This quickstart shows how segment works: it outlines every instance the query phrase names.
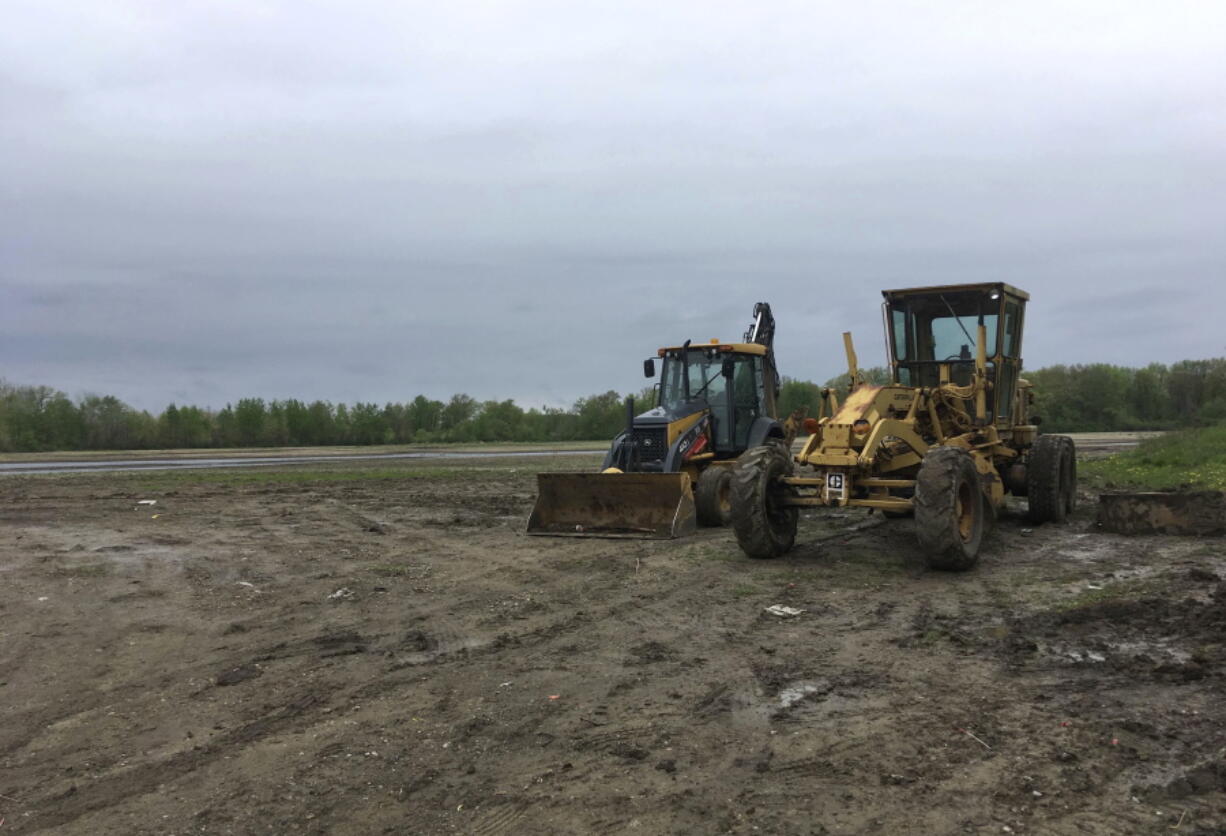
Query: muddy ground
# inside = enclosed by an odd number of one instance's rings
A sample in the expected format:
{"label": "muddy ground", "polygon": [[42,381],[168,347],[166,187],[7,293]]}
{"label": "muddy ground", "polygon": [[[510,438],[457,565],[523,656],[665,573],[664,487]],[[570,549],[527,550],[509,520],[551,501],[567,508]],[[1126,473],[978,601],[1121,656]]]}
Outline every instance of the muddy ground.
{"label": "muddy ground", "polygon": [[[1226,833],[1226,544],[1222,539],[1130,538],[1097,532],[1088,500],[1070,524],[1031,528],[1017,512],[1000,519],[978,569],[957,576],[924,570],[908,521],[815,511],[802,522],[799,548],[775,562],[745,559],[728,532],[708,530],[685,542],[638,542],[533,538],[520,533],[534,494],[533,470],[591,468],[592,458],[353,464],[238,472],[95,474],[0,478],[0,833],[380,833]],[[766,614],[773,603],[804,610],[792,619]]]}

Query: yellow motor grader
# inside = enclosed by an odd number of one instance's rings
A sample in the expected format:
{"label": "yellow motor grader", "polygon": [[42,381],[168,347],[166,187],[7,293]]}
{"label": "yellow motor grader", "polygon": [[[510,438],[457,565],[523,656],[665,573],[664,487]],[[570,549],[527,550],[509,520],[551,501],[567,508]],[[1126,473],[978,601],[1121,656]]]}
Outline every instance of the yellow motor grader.
{"label": "yellow motor grader", "polygon": [[1037,418],[1030,420],[1031,385],[1020,377],[1024,310],[1029,294],[1002,282],[882,291],[892,383],[880,386],[864,383],[849,332],[843,335],[848,360],[849,392],[841,406],[834,390],[825,389],[818,416],[805,421],[810,436],[798,456],[776,444],[747,451],[734,470],[731,489],[731,519],[740,548],[752,558],[771,558],[787,552],[795,542],[799,509],[808,506],[858,507],[878,510],[891,517],[913,513],[918,540],[931,568],[962,571],[975,565],[987,526],[1009,494],[1028,497],[1030,515],[1035,522],[1062,521],[1075,508],[1075,447],[1069,437],[1039,434]]}
{"label": "yellow motor grader", "polygon": [[753,321],[742,342],[692,343],[662,348],[643,363],[646,377],[656,376],[656,358],[663,362],[656,407],[635,416],[633,399],[627,399],[626,429],[614,439],[599,473],[538,473],[538,496],[527,526],[527,533],[536,535],[665,539],[693,534],[698,524],[710,526],[728,525],[730,512],[729,485],[737,456],[770,440],[787,446],[797,434],[799,415],[780,423],[775,414],[780,381],[773,354],[774,321],[769,304],[760,302],[753,308]]}

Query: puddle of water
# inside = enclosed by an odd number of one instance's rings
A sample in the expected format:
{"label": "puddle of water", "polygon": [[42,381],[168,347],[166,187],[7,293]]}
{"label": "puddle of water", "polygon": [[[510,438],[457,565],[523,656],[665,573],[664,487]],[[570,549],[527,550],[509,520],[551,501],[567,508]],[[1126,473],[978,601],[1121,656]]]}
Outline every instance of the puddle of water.
{"label": "puddle of water", "polygon": [[1100,663],[1105,662],[1107,658],[1105,654],[1095,651],[1080,649],[1070,649],[1063,651],[1063,655],[1074,662],[1079,663],[1083,662]]}
{"label": "puddle of water", "polygon": [[183,562],[187,557],[182,548],[162,545],[147,545],[141,544],[124,550],[96,549],[91,552],[85,552],[95,561],[104,561],[121,566],[142,566],[149,560],[157,560],[165,562]]}
{"label": "puddle of water", "polygon": [[814,694],[828,693],[832,688],[831,684],[826,680],[813,680],[811,681],[800,681],[792,683],[780,690],[779,695],[779,703],[781,708],[789,708]]}
{"label": "puddle of water", "polygon": [[1134,656],[1138,655],[1147,656],[1164,656],[1180,664],[1190,662],[1191,654],[1181,649],[1169,646],[1166,642],[1160,641],[1148,642],[1132,641],[1130,642],[1115,642],[1108,644],[1109,650],[1122,656]]}
{"label": "puddle of water", "polygon": [[395,658],[397,667],[405,667],[421,665],[431,662],[443,656],[486,646],[491,643],[491,639],[475,638],[449,638],[440,641],[437,647],[423,651],[397,654]]}
{"label": "puddle of water", "polygon": [[1111,658],[1118,660],[1125,660],[1138,656],[1151,658],[1157,661],[1165,659],[1182,664],[1191,660],[1191,654],[1181,649],[1172,647],[1163,641],[1121,641],[1106,643],[1103,651],[1071,646],[1055,646],[1050,649],[1053,654],[1076,663],[1102,664]]}

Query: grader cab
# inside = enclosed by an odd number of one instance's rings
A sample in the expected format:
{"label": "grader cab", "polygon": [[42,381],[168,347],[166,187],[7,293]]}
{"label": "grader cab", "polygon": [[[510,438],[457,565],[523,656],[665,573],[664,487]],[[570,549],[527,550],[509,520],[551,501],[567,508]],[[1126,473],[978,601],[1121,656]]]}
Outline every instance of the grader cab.
{"label": "grader cab", "polygon": [[1071,438],[1041,434],[1028,416],[1031,385],[1020,377],[1023,321],[1028,294],[1003,282],[882,291],[892,383],[869,386],[860,374],[850,334],[843,334],[848,360],[848,397],[841,405],[834,390],[825,390],[819,416],[807,423],[811,435],[797,457],[776,445],[748,451],[732,477],[732,523],[742,550],[752,557],[775,557],[794,545],[799,509],[808,506],[863,507],[893,516],[914,513],[918,539],[931,568],[962,570],[975,565],[986,526],[1008,494],[1028,497],[1031,517],[1037,521],[1063,521],[1075,504],[1075,453]]}

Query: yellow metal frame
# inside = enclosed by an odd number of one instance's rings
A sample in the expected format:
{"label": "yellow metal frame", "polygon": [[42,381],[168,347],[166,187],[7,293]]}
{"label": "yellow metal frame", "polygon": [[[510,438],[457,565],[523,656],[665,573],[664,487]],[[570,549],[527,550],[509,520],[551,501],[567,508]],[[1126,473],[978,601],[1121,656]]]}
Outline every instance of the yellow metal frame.
{"label": "yellow metal frame", "polygon": [[[1024,399],[1029,397],[1030,383],[1019,378],[1013,412],[1001,427],[986,421],[989,382],[987,374],[988,352],[986,327],[979,324],[972,381],[965,386],[951,382],[951,363],[940,363],[937,388],[867,384],[859,370],[851,333],[843,333],[848,369],[849,395],[841,406],[833,390],[824,390],[819,408],[817,432],[812,434],[794,460],[817,471],[817,476],[794,476],[781,480],[795,491],[783,500],[786,505],[856,507],[905,512],[913,507],[913,500],[890,492],[915,488],[916,480],[905,476],[916,469],[931,446],[919,431],[920,424],[937,444],[963,447],[970,453],[980,476],[985,498],[995,506],[1003,504],[1005,491],[998,467],[1019,455],[1018,448],[1032,442],[1038,428],[1014,419],[1025,419]],[[998,290],[1025,302],[1030,297],[1024,292],[1002,283],[978,285],[942,286],[887,293],[932,293],[945,291]],[[827,477],[839,473],[843,487],[838,496],[828,494]],[[992,358],[999,368],[1007,359],[994,352]]]}

